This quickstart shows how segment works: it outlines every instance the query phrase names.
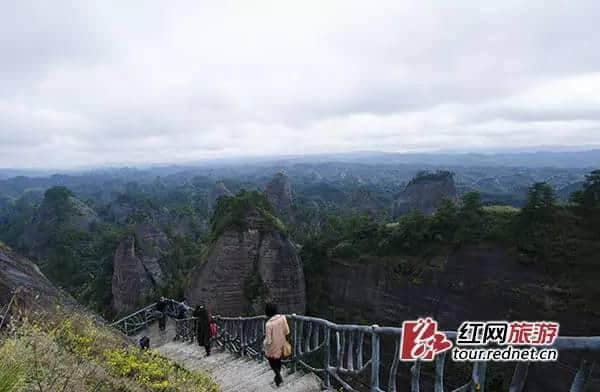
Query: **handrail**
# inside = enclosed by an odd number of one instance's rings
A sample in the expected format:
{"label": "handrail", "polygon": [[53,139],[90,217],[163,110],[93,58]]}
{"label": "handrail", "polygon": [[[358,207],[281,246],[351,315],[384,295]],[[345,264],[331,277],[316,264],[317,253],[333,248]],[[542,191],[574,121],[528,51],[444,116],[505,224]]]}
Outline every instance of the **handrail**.
{"label": "handrail", "polygon": [[[294,373],[298,368],[317,374],[322,380],[324,387],[328,389],[340,387],[346,391],[396,392],[399,372],[399,363],[402,328],[344,324],[337,324],[325,319],[292,314],[287,316],[291,330],[292,356],[284,360]],[[260,360],[264,358],[263,342],[265,330],[266,316],[242,317],[227,317],[215,316],[218,326],[217,334],[213,339],[218,346],[238,355]],[[577,352],[583,355],[600,352],[600,337],[558,337],[551,347],[561,351]],[[462,386],[451,392],[485,392],[485,379],[488,362],[472,362],[471,378]],[[586,383],[590,378],[594,364],[584,358],[573,380],[570,392],[583,392]],[[529,363],[521,362],[516,365],[508,388],[508,392],[523,392],[526,382]],[[190,317],[176,320],[177,335],[183,340],[194,341],[197,318]],[[445,353],[435,356],[433,382],[435,392],[444,392],[444,366],[447,355]],[[420,391],[421,363],[417,361],[411,366],[409,377],[412,391]],[[392,344],[393,358],[389,364],[381,358],[383,342]],[[444,332],[450,340],[456,340],[456,332]],[[358,380],[364,381],[362,385],[350,385]],[[113,324],[127,320],[131,321],[129,316]],[[131,315],[142,313],[147,307]]]}
{"label": "handrail", "polygon": [[[157,320],[158,316],[156,308],[157,303],[153,303],[108,325],[119,330],[127,335],[132,335],[146,328],[155,321]],[[177,316],[180,306],[185,306],[186,310],[190,310],[189,306],[171,299],[167,299],[167,303],[165,311],[166,316],[174,317]]]}

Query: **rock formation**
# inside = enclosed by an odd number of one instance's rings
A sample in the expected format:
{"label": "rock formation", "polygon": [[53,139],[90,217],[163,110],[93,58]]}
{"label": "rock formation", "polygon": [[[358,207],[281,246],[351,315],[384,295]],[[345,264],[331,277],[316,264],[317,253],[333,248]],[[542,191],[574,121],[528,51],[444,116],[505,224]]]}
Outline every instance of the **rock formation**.
{"label": "rock formation", "polygon": [[170,242],[165,234],[155,225],[150,222],[146,222],[137,224],[134,229],[137,254],[140,258],[144,267],[153,283],[157,286],[163,286],[165,278],[162,270],[159,261],[172,247]]}
{"label": "rock formation", "polygon": [[135,252],[135,240],[133,236],[129,236],[120,244],[115,253],[112,282],[113,308],[117,313],[121,313],[133,310],[140,305],[141,299],[145,296],[150,296],[153,292],[154,287],[142,262]]}
{"label": "rock formation", "polygon": [[22,304],[23,301],[47,306],[55,302],[71,304],[75,304],[75,300],[55,287],[46,277],[34,263],[16,253],[9,248],[0,243],[0,303],[6,305],[10,300],[15,290],[19,289],[19,300]]}
{"label": "rock formation", "polygon": [[394,204],[394,216],[399,216],[415,210],[418,210],[427,215],[433,214],[444,199],[457,200],[457,191],[452,172],[441,171],[433,173],[421,173],[408,183],[404,190]]}
{"label": "rock formation", "polygon": [[266,195],[276,214],[281,217],[285,222],[293,222],[292,207],[292,193],[287,174],[282,171],[276,174],[266,187]]}
{"label": "rock formation", "polygon": [[89,232],[96,223],[100,222],[100,219],[95,211],[83,202],[75,197],[65,187],[55,187],[47,191],[45,197],[33,218],[26,225],[23,234],[20,239],[20,245],[28,249],[32,255],[43,255],[46,249],[48,248],[52,233],[59,227],[66,229],[84,232]]}
{"label": "rock formation", "polygon": [[283,233],[267,224],[265,217],[255,210],[247,214],[245,227],[228,227],[218,236],[203,263],[192,275],[191,283],[185,295],[190,304],[205,303],[213,313],[224,315],[256,314],[264,311],[264,302],[271,301],[277,303],[281,312],[292,313],[304,313],[306,304],[305,285],[302,265],[296,249],[293,244]]}
{"label": "rock formation", "polygon": [[118,313],[133,310],[140,304],[146,300],[148,296],[155,295],[158,290],[166,284],[166,278],[159,261],[171,248],[171,244],[165,234],[152,222],[136,223],[132,234],[126,237],[120,244],[115,254],[113,268],[112,290],[113,296],[113,309]]}

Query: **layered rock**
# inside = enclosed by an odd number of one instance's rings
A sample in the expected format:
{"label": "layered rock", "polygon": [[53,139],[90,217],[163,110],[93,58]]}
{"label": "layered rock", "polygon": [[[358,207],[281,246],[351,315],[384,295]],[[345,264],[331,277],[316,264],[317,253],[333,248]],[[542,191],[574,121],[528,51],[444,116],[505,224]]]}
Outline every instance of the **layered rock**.
{"label": "layered rock", "polygon": [[133,236],[129,236],[125,240],[121,242],[115,253],[112,282],[113,308],[117,313],[121,313],[133,310],[139,306],[142,298],[153,294],[154,287],[143,264],[141,259],[136,255],[135,240]]}
{"label": "layered rock", "polygon": [[140,258],[145,269],[154,285],[161,287],[165,284],[165,277],[161,267],[159,261],[172,247],[172,246],[165,233],[159,229],[156,225],[149,222],[136,224],[134,230],[137,250],[137,254]]}
{"label": "layered rock", "polygon": [[444,199],[448,199],[452,201],[457,201],[457,192],[453,174],[449,172],[441,171],[434,173],[422,173],[410,181],[394,204],[394,216],[399,216],[417,210],[427,215],[433,214],[441,204]]}
{"label": "layered rock", "polygon": [[287,174],[282,171],[277,173],[267,185],[265,192],[268,199],[277,215],[281,217],[284,221],[289,222],[293,221],[292,208],[292,193],[291,188]]}
{"label": "layered rock", "polygon": [[147,297],[154,294],[166,284],[165,274],[160,264],[160,259],[173,247],[166,236],[151,220],[144,223],[136,224],[131,235],[127,236],[120,244],[115,254],[113,265],[112,291],[113,295],[113,309],[118,313],[134,310],[136,306],[145,301]]}
{"label": "layered rock", "polygon": [[245,228],[232,227],[226,228],[215,241],[202,265],[193,273],[190,286],[186,292],[186,297],[191,304],[205,303],[213,313],[225,315],[234,315],[262,313],[265,301],[271,301],[277,304],[281,312],[292,313],[304,313],[306,304],[305,283],[301,261],[294,245],[284,234],[268,225],[262,215],[256,211],[248,213]]}
{"label": "layered rock", "polygon": [[34,263],[16,253],[9,248],[0,243],[0,303],[6,305],[10,300],[13,294],[18,290],[19,302],[25,301],[32,304],[35,303],[43,306],[47,306],[55,302],[69,304],[75,304],[75,300],[58,289],[52,284]]}
{"label": "layered rock", "polygon": [[[594,279],[582,277],[597,272],[588,268],[580,271],[570,270],[573,278],[557,281],[555,273],[538,266],[519,263],[518,256],[501,244],[486,244],[486,246],[471,246],[436,256],[418,257],[407,255],[396,255],[388,257],[364,256],[356,259],[340,258],[329,260],[318,270],[307,274],[307,311],[312,315],[344,323],[376,324],[384,326],[400,327],[403,321],[432,316],[438,322],[441,330],[454,331],[466,320],[550,320],[560,322],[560,336],[590,336],[600,329],[600,307],[596,298],[597,292],[590,289]],[[530,374],[527,390],[538,392],[567,390],[574,375],[563,367],[535,365],[537,374]],[[386,342],[382,347],[381,360],[389,365],[393,359],[393,342]],[[570,366],[576,369],[581,358],[575,357]],[[563,363],[571,360],[566,353],[560,352]],[[457,385],[462,385],[462,380],[455,380]],[[410,380],[404,379],[407,386]]]}

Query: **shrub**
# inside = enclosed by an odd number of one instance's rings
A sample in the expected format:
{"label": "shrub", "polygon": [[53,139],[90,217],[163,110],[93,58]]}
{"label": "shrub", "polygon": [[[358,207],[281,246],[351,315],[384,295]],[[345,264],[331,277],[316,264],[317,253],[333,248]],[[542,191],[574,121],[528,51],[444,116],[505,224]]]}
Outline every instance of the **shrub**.
{"label": "shrub", "polygon": [[171,361],[152,351],[142,351],[133,346],[129,346],[126,340],[118,334],[96,322],[93,318],[73,313],[69,314],[59,310],[56,315],[49,319],[43,319],[38,316],[32,321],[26,318],[0,343],[0,391],[75,391],[159,391],[163,392],[186,391],[217,392],[217,387],[206,374],[199,372],[190,372],[177,366]]}

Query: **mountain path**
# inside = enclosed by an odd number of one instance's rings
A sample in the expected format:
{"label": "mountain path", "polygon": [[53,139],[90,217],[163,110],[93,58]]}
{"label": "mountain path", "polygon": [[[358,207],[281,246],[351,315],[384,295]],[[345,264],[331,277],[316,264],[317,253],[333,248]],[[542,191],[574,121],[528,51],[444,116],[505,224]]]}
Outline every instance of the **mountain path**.
{"label": "mountain path", "polygon": [[193,371],[198,370],[206,371],[219,386],[222,392],[261,392],[268,391],[293,392],[312,392],[321,391],[321,381],[316,375],[299,371],[295,373],[289,373],[287,369],[282,368],[283,383],[280,387],[276,387],[274,381],[274,374],[271,370],[266,360],[260,361],[238,356],[226,351],[213,349],[210,356],[206,356],[204,348],[199,346],[195,343],[190,342],[174,341],[174,322],[169,320],[166,331],[160,332],[156,324],[132,337],[138,342],[142,336],[148,336],[150,340],[150,347],[157,350],[160,354],[172,360],[179,365]]}

